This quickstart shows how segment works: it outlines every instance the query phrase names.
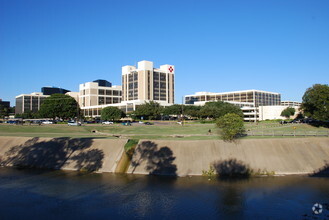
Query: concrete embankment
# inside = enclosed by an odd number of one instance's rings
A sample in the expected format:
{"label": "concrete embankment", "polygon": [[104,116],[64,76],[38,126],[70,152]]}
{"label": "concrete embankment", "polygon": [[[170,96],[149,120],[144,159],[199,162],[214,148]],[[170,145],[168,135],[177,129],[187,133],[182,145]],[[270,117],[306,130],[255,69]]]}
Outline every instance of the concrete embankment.
{"label": "concrete embankment", "polygon": [[105,172],[114,172],[124,150],[124,146],[127,140],[123,139],[103,139],[81,138],[38,138],[16,137],[0,137],[0,165],[5,166],[30,167],[55,169],[74,170],[81,170]]}
{"label": "concrete embankment", "polygon": [[[127,173],[142,174],[157,174],[185,176],[190,175],[202,175],[202,170],[209,170],[209,166],[214,163],[219,164],[220,168],[240,169],[245,166],[256,171],[260,170],[273,171],[277,174],[304,174],[313,173],[325,169],[329,171],[329,138],[286,138],[282,139],[249,139],[241,140],[236,143],[229,143],[218,140],[196,141],[190,141],[140,140]],[[105,139],[83,138],[38,138],[16,137],[0,137],[0,165],[5,166],[32,167],[71,170],[84,170],[104,172],[114,172],[121,157],[124,152],[124,146],[127,141],[126,139]]]}
{"label": "concrete embankment", "polygon": [[203,170],[209,170],[210,165],[214,163],[224,170],[235,169],[243,169],[244,165],[255,171],[262,170],[273,171],[277,174],[306,174],[313,173],[325,168],[329,168],[327,161],[329,164],[329,138],[286,138],[282,139],[247,139],[241,140],[236,143],[230,143],[218,140],[196,141],[141,141],[133,158],[133,162],[129,168],[128,173],[142,174],[155,173],[183,176],[190,175],[201,175]]}

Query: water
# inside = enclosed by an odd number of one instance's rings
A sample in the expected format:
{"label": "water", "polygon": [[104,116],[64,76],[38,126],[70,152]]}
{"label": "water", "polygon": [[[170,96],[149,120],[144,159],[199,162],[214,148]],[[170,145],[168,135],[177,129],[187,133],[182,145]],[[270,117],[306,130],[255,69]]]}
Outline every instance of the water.
{"label": "water", "polygon": [[[134,175],[94,174],[83,174],[76,172],[32,170],[19,170],[8,168],[0,168],[0,219],[133,219],[263,219],[329,219],[329,194],[329,178],[322,178],[294,176],[280,177],[261,177],[242,180],[209,180],[205,177],[175,178]],[[323,212],[318,215],[313,214],[312,207],[317,202],[323,204]]]}

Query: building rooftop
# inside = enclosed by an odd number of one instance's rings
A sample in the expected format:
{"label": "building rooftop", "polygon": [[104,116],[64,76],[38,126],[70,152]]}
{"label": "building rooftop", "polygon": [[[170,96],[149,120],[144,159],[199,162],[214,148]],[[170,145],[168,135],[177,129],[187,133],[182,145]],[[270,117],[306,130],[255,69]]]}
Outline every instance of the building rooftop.
{"label": "building rooftop", "polygon": [[250,90],[243,90],[239,91],[223,92],[216,93],[212,92],[196,92],[195,94],[189,95],[185,95],[188,96],[205,95],[222,95],[226,94],[239,93],[254,92],[258,92],[265,93],[275,94],[279,95],[281,93],[271,92],[259,90],[252,89]]}

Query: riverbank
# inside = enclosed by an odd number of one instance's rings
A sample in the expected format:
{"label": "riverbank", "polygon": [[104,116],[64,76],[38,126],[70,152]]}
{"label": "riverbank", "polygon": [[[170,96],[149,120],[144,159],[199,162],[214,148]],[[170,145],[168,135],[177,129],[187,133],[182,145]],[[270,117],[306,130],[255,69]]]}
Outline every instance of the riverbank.
{"label": "riverbank", "polygon": [[[274,173],[278,175],[303,174],[321,173],[329,171],[329,138],[291,138],[279,139],[243,139],[234,143],[230,143],[219,140],[180,141],[166,140],[140,140],[127,173],[142,174],[153,174],[183,176],[196,175],[202,175],[203,171],[209,170],[210,165],[215,165],[222,169],[251,169],[255,171]],[[114,172],[121,157],[124,152],[124,146],[128,139],[81,138],[39,138],[17,137],[0,137],[0,162],[2,166],[34,167],[39,168],[73,170],[83,170],[103,172]]]}

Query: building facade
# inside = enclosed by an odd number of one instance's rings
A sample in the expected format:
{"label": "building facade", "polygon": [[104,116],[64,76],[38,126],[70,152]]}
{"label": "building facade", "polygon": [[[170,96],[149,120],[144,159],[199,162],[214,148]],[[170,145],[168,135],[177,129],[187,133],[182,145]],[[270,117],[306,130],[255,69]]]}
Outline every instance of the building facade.
{"label": "building facade", "polygon": [[260,119],[259,114],[259,106],[273,106],[281,104],[281,95],[278,93],[264,91],[258,90],[245,90],[241,91],[227,92],[222,93],[202,92],[198,92],[192,95],[185,95],[185,104],[203,105],[207,102],[221,101],[230,103],[236,105],[240,107],[244,115],[244,121],[257,121]]}
{"label": "building facade", "polygon": [[79,103],[80,107],[85,107],[101,105],[109,104],[113,104],[120,103],[122,99],[122,91],[121,86],[99,86],[99,82],[86,82],[88,83],[80,84],[79,89]]}
{"label": "building facade", "polygon": [[147,61],[139,61],[137,68],[134,66],[122,66],[122,98],[123,102],[138,104],[142,104],[146,101],[155,101],[163,105],[169,105],[174,104],[174,94],[175,86],[174,88],[175,80],[174,76],[175,72],[175,69],[173,65],[161,65],[159,69],[153,67],[153,62]]}
{"label": "building facade", "polygon": [[88,117],[99,117],[102,108],[113,105],[116,106],[122,101],[122,86],[114,86],[109,82],[105,80],[97,80],[93,82],[89,82],[82,84],[80,84],[79,89],[79,103],[80,107],[83,111],[84,115]]}
{"label": "building facade", "polygon": [[10,108],[10,102],[8,101],[2,101],[2,99],[0,99],[0,108]]}
{"label": "building facade", "polygon": [[185,104],[196,104],[199,102],[221,101],[228,102],[241,106],[249,106],[256,107],[260,106],[277,105],[281,105],[281,96],[279,93],[269,92],[258,90],[242,90],[244,91],[239,91],[219,93],[203,92],[198,92],[193,95],[185,95]]}
{"label": "building facade", "polygon": [[301,105],[301,103],[296,101],[281,101],[281,105],[284,106],[296,107],[300,107]]}
{"label": "building facade", "polygon": [[[288,119],[282,116],[281,115],[282,111],[288,107],[288,106],[284,105],[279,105],[275,106],[260,106],[259,109],[259,119],[260,121],[265,120],[282,119],[280,120],[286,119]],[[295,109],[295,114],[289,118],[291,119],[295,118],[300,112],[298,106],[289,106],[290,107]]]}
{"label": "building facade", "polygon": [[49,95],[44,95],[41,93],[33,92],[35,93],[27,94],[22,94],[18,96],[16,96],[16,103],[15,110],[15,114],[21,114],[27,112],[36,112],[41,109],[40,108],[43,102]]}

